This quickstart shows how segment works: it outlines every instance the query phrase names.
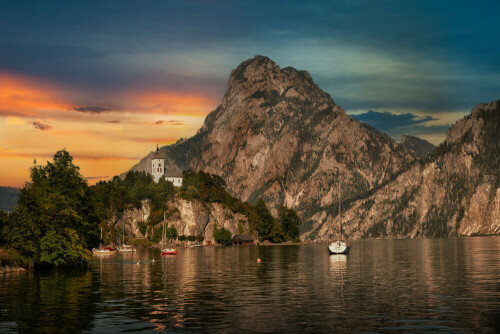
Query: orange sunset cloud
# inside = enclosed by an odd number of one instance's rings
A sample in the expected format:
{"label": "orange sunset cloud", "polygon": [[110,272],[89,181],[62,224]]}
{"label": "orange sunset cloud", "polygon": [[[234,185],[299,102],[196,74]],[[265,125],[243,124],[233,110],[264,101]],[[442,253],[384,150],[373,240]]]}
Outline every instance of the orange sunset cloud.
{"label": "orange sunset cloud", "polygon": [[46,110],[63,110],[68,109],[70,105],[61,98],[60,93],[53,87],[45,83],[40,83],[35,80],[20,76],[17,76],[5,73],[0,73],[0,115],[19,116],[39,116],[41,111]]}
{"label": "orange sunset cloud", "polygon": [[[178,138],[193,136],[202,125],[205,115],[215,108],[216,102],[214,98],[200,94],[166,91],[122,91],[106,95],[107,103],[93,102],[93,97],[83,98],[86,94],[91,97],[92,93],[73,90],[67,87],[62,88],[36,79],[0,72],[0,160],[0,185],[21,187],[29,178],[29,171],[34,159],[39,159],[39,163],[46,160],[51,160],[54,153],[63,148],[67,149],[81,168],[82,175],[92,183],[123,173],[141,158],[154,149],[157,143],[164,145],[174,143]],[[80,103],[87,99],[90,103]]]}

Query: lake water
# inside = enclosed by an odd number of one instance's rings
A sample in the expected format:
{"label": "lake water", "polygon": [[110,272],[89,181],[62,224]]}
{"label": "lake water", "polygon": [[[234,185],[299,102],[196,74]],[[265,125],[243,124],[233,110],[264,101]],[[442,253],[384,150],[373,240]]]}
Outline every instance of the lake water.
{"label": "lake water", "polygon": [[57,270],[7,274],[0,276],[0,332],[93,332],[97,333],[120,332],[240,332],[439,332],[492,333],[500,331],[500,238],[489,237],[458,239],[364,240],[351,242],[351,255],[328,255],[326,245],[215,247],[180,249],[178,256],[161,256],[158,250],[141,250],[133,254],[95,257],[88,267],[76,270]]}

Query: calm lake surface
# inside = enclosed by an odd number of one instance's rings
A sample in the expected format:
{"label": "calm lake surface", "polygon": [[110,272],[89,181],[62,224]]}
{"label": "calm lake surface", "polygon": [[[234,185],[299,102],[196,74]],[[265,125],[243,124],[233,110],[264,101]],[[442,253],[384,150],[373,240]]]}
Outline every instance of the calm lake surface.
{"label": "calm lake surface", "polygon": [[133,254],[95,257],[87,267],[77,270],[55,270],[0,275],[0,332],[93,332],[97,333],[120,332],[381,332],[441,332],[492,333],[500,331],[500,237],[478,237],[459,239],[366,240],[352,242],[351,255],[328,255],[326,245],[219,247],[180,249],[178,256],[161,256],[158,250],[140,250]]}

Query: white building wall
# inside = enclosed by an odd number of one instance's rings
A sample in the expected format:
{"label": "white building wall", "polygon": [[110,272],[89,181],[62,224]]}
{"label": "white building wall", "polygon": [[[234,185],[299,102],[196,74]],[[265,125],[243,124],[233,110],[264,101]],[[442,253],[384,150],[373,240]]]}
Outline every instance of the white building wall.
{"label": "white building wall", "polygon": [[182,182],[183,178],[181,177],[166,177],[165,179],[168,181],[172,182],[174,186],[180,187],[182,186]]}
{"label": "white building wall", "polygon": [[164,160],[162,159],[153,159],[152,162],[152,171],[151,175],[152,175],[155,182],[158,183],[160,179],[164,174]]}

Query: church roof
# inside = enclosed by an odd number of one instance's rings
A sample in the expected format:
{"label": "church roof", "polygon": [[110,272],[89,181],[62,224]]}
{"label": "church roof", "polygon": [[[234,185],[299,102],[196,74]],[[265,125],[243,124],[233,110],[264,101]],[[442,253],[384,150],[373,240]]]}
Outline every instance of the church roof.
{"label": "church roof", "polygon": [[171,170],[166,170],[164,174],[165,177],[178,177],[182,178],[183,177],[182,172],[176,169],[169,169]]}
{"label": "church roof", "polygon": [[164,159],[163,155],[159,152],[156,152],[153,156],[152,160],[153,159],[161,159],[165,160]]}
{"label": "church roof", "polygon": [[164,161],[164,158],[162,154],[160,153],[159,148],[157,143],[157,149],[152,159],[163,159]]}

